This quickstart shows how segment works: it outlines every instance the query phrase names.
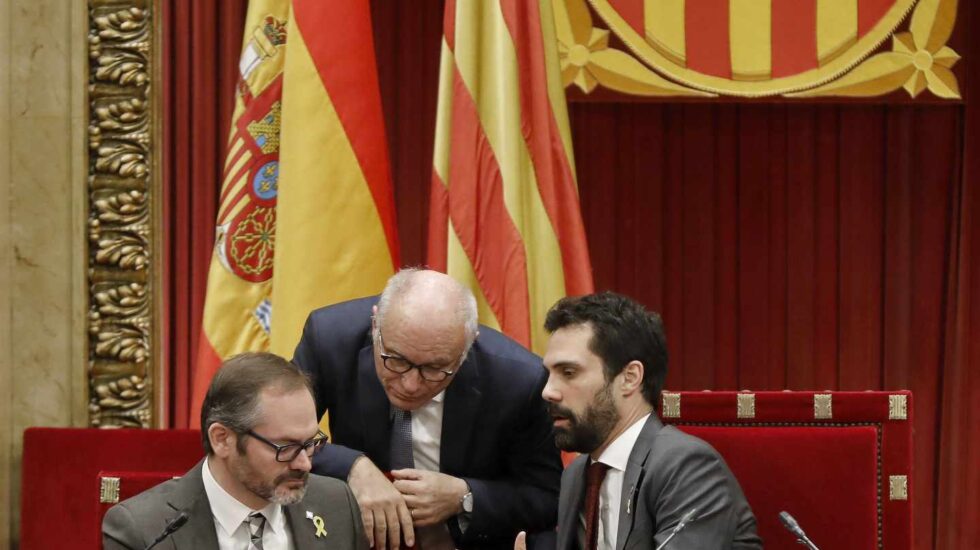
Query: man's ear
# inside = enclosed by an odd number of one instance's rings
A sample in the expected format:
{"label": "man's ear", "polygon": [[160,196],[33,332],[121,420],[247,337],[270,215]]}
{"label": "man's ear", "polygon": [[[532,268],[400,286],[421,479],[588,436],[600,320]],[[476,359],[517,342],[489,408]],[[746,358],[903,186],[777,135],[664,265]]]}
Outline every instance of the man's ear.
{"label": "man's ear", "polygon": [[642,391],[642,386],[644,374],[644,366],[642,362],[634,360],[626,365],[620,374],[621,380],[621,391],[623,396],[627,397],[631,396],[638,391]]}
{"label": "man's ear", "polygon": [[231,453],[236,452],[237,434],[225,426],[220,423],[216,422],[209,426],[208,431],[208,436],[215,455],[221,458],[227,458]]}

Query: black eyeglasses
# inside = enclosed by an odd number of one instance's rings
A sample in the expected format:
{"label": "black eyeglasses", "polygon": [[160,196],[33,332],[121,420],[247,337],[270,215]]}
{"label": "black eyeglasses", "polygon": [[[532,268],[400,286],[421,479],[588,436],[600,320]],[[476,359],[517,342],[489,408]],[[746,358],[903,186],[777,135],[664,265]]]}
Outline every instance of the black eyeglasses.
{"label": "black eyeglasses", "polygon": [[277,444],[259,435],[253,431],[249,430],[247,434],[268,445],[276,449],[276,461],[286,463],[294,461],[299,455],[300,451],[305,451],[308,457],[315,455],[330,440],[323,432],[318,430],[316,436],[302,443],[295,443],[284,445]]}
{"label": "black eyeglasses", "polygon": [[379,354],[383,361],[384,367],[390,371],[400,374],[404,374],[413,369],[417,369],[420,375],[424,380],[432,382],[440,382],[455,374],[455,370],[430,364],[426,365],[417,365],[402,357],[388,354],[385,349],[382,336],[380,330],[377,331],[380,350]]}

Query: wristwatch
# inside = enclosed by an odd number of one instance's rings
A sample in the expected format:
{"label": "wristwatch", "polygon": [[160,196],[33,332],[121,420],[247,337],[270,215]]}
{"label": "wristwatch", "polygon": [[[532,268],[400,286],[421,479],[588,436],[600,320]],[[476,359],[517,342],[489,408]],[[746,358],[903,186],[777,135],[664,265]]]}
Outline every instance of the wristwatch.
{"label": "wristwatch", "polygon": [[461,505],[465,513],[472,513],[473,509],[473,496],[472,492],[467,492],[461,499]]}

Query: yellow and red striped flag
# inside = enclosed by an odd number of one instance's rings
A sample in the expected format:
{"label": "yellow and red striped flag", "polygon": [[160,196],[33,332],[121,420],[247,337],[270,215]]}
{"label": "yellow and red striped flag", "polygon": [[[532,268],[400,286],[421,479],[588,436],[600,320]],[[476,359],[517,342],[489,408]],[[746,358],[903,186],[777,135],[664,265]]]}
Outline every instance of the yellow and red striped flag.
{"label": "yellow and red striped flag", "polygon": [[226,357],[246,351],[270,350],[290,358],[309,311],[324,305],[379,292],[399,262],[393,200],[376,67],[368,0],[251,0],[247,14],[237,94],[217,220],[217,236],[211,264],[198,355],[193,374],[191,423],[197,424],[201,402],[214,373]]}
{"label": "yellow and red striped flag", "polygon": [[445,9],[429,228],[428,261],[433,268],[443,270],[471,287],[477,297],[482,323],[499,329],[540,354],[547,342],[542,323],[549,307],[561,297],[592,292],[593,284],[578,196],[565,97],[560,77],[551,0],[509,0],[465,1],[447,0]]}

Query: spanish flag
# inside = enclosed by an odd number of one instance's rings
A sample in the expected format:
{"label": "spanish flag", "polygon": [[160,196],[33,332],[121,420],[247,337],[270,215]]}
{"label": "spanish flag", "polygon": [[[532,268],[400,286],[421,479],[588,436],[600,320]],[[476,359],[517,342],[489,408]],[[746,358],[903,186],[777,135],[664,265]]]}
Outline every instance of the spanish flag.
{"label": "spanish flag", "polygon": [[551,0],[446,0],[429,224],[428,263],[470,286],[477,297],[481,322],[498,329],[540,354],[545,348],[544,316],[551,305],[561,297],[592,292],[593,284],[577,189],[569,125],[557,54]]}
{"label": "spanish flag", "polygon": [[225,358],[241,352],[268,350],[290,358],[309,311],[324,305],[379,292],[399,263],[393,198],[378,83],[368,0],[251,0],[247,14],[235,108],[229,142],[200,340],[192,387],[192,423],[198,423],[201,402],[214,373]]}

